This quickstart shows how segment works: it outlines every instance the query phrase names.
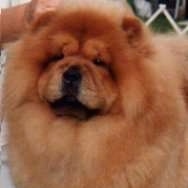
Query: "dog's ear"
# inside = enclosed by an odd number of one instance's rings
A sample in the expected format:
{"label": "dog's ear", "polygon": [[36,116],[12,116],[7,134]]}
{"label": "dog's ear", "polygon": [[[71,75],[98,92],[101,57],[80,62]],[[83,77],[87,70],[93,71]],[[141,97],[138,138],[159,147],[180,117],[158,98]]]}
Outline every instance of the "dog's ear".
{"label": "dog's ear", "polygon": [[51,11],[47,12],[37,17],[32,21],[31,22],[28,27],[30,31],[31,30],[33,32],[37,31],[38,30],[42,27],[47,26],[51,23],[52,23],[55,16],[55,12]]}
{"label": "dog's ear", "polygon": [[132,44],[139,42],[142,38],[144,34],[143,25],[139,19],[130,17],[126,17],[124,19],[123,18],[122,27],[125,32],[126,37],[129,43]]}

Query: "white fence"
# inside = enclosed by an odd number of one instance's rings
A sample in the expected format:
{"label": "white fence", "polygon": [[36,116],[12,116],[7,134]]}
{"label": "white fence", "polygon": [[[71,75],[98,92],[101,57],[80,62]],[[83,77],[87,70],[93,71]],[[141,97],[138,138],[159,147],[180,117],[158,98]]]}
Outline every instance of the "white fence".
{"label": "white fence", "polygon": [[167,19],[177,34],[182,35],[186,34],[187,32],[188,34],[188,21],[184,24],[182,24],[186,26],[182,29],[174,20],[168,11],[165,4],[161,4],[160,3],[159,8],[151,17],[147,22],[146,20],[146,25],[148,26],[153,22],[154,22],[157,17],[161,14],[165,14],[164,15]]}

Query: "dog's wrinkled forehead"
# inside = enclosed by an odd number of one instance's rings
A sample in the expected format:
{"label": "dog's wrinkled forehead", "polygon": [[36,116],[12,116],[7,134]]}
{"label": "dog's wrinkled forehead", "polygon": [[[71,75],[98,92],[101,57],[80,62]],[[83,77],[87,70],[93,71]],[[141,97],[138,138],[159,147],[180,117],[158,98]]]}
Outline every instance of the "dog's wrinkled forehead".
{"label": "dog's wrinkled forehead", "polygon": [[[36,41],[38,37],[40,40],[37,41],[36,44],[40,44],[41,48],[46,49],[46,51],[56,52],[59,47],[72,43],[74,44],[73,48],[83,47],[87,42],[91,40],[95,40],[94,46],[103,46],[108,49],[114,54],[125,48],[126,45],[134,46],[140,43],[143,35],[143,33],[140,21],[133,17],[126,17],[122,19],[120,24],[112,20],[104,14],[98,13],[96,11],[86,10],[80,10],[67,13],[58,12],[50,12],[43,15],[37,19],[33,22],[29,31],[29,35],[30,41]],[[57,38],[56,43],[53,43],[55,37]],[[72,36],[67,39],[67,35]],[[64,38],[63,44],[62,42],[62,38]],[[96,44],[96,40],[101,42],[97,42],[97,45]]]}
{"label": "dog's wrinkled forehead", "polygon": [[[65,55],[70,55],[79,50],[80,54],[84,50],[86,54],[89,49],[93,53],[99,53],[98,51],[104,54],[106,54],[106,50],[115,44],[111,44],[115,41],[114,37],[120,36],[113,34],[120,30],[120,27],[116,27],[116,25],[103,15],[97,15],[97,13],[77,11],[79,12],[74,12],[70,14],[61,14],[53,13],[47,14],[38,19],[33,25],[32,33],[38,33],[40,40],[43,44],[42,37],[47,44],[42,46],[49,46],[50,50],[56,51],[57,48],[62,47]],[[101,55],[106,56],[108,55]]]}
{"label": "dog's wrinkled forehead", "polygon": [[107,17],[102,14],[96,14],[96,12],[84,11],[80,10],[78,11],[72,12],[70,13],[52,12],[47,13],[36,19],[32,25],[32,31],[38,31],[42,29],[40,28],[44,28],[46,29],[52,34],[60,32],[66,32],[73,35],[78,38],[81,39],[84,37],[94,37],[103,36],[107,35],[117,29],[117,24],[116,24]]}
{"label": "dog's wrinkled forehead", "polygon": [[74,36],[67,33],[66,34],[62,34],[56,35],[53,37],[53,42],[56,47],[60,47],[62,50],[62,52],[65,56],[74,55],[78,56],[77,55],[93,60],[91,59],[99,57],[104,60],[105,60],[106,64],[110,62],[110,57],[109,48],[108,44],[103,41],[99,39],[93,38],[89,38],[85,40],[81,40],[78,38],[74,37]]}

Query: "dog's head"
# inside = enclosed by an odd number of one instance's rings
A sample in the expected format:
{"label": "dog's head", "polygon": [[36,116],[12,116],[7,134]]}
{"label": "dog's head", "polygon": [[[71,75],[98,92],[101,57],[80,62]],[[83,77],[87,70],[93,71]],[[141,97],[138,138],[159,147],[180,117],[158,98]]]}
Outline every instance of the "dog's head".
{"label": "dog's head", "polygon": [[[37,61],[41,63],[41,72],[38,84],[38,89],[41,100],[46,101],[57,115],[66,115],[73,116],[84,119],[97,114],[102,114],[117,110],[115,106],[119,106],[120,96],[120,85],[119,80],[122,80],[121,75],[129,71],[131,62],[137,58],[136,53],[143,50],[142,45],[138,45],[141,41],[144,34],[141,23],[135,18],[122,17],[122,19],[117,21],[110,19],[108,15],[88,10],[75,10],[77,11],[65,12],[47,13],[36,20],[32,25],[29,32],[25,39],[35,51],[33,57],[37,57]],[[121,65],[127,63],[127,70],[123,70]],[[134,56],[131,55],[134,50]]]}

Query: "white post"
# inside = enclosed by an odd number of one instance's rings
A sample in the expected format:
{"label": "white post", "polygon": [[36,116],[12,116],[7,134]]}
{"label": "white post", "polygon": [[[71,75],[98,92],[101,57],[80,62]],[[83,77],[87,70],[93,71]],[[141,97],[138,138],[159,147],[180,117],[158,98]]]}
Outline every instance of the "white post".
{"label": "white post", "polygon": [[183,31],[181,34],[183,34],[183,35],[187,33],[188,31],[188,25]]}
{"label": "white post", "polygon": [[177,19],[179,11],[180,4],[180,0],[176,0],[175,12],[174,16],[176,20]]}
{"label": "white post", "polygon": [[180,29],[177,25],[173,18],[172,17],[166,9],[164,9],[164,13],[167,18],[168,19],[170,23],[178,34],[181,34],[181,30]]}
{"label": "white post", "polygon": [[170,14],[166,8],[166,5],[165,4],[161,4],[160,3],[159,8],[151,17],[145,24],[148,26],[161,14],[163,13],[173,28],[179,35],[186,34],[184,33],[188,32],[188,26],[183,30],[181,30],[181,29],[174,20],[172,16]]}
{"label": "white post", "polygon": [[161,4],[160,3],[159,8],[151,17],[146,23],[147,26],[151,24],[166,8],[166,5],[165,4]]}

